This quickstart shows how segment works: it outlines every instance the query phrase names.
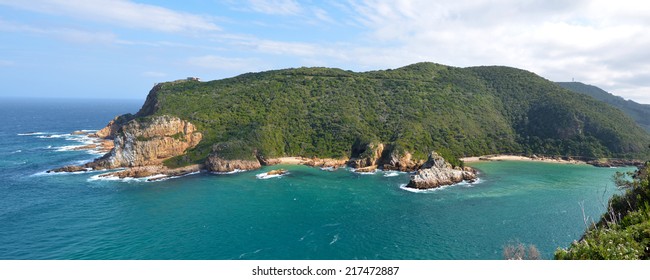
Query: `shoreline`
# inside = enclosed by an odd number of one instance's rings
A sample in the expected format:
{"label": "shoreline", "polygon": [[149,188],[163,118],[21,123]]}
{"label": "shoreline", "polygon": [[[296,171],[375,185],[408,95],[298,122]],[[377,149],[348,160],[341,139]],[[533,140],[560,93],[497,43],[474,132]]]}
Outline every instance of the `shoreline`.
{"label": "shoreline", "polygon": [[564,164],[588,164],[588,162],[582,160],[570,159],[553,158],[543,157],[529,157],[525,156],[513,155],[498,154],[496,155],[489,155],[470,157],[458,158],[462,161],[466,163],[480,162],[497,161],[528,161],[553,163]]}

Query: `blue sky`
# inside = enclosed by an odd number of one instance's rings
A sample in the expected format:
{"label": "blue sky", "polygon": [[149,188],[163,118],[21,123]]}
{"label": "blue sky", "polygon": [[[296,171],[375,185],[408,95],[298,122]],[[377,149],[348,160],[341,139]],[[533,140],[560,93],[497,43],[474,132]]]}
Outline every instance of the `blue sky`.
{"label": "blue sky", "polygon": [[225,78],[248,72],[303,66],[324,66],[359,71],[395,68],[422,61],[429,61],[453,66],[504,65],[527,69],[553,81],[579,81],[596,85],[612,93],[650,105],[650,5],[640,1],[571,1],[557,0],[537,1],[505,0],[499,1],[425,0],[378,1],[374,0],[326,1],[268,0],[231,1],[191,0],[182,1],[124,0],[0,0],[0,96],[119,98],[144,99],[153,83],[195,76],[208,80]]}

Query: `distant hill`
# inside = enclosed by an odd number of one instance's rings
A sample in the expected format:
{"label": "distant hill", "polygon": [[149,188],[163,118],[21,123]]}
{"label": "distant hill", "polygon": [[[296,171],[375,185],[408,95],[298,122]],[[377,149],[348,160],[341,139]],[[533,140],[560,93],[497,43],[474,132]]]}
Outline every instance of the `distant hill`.
{"label": "distant hill", "polygon": [[613,106],[620,109],[631,117],[642,127],[647,131],[650,132],[650,105],[644,104],[640,104],[631,100],[626,100],[620,97],[607,92],[595,86],[577,82],[558,82],[557,84],[566,89],[583,94],[588,95]]}
{"label": "distant hill", "polygon": [[515,153],[596,157],[639,157],[648,153],[650,135],[620,110],[588,96],[570,91],[533,73],[515,68],[496,66],[460,68],[431,63],[419,63],[396,69],[358,73],[334,68],[297,68],[245,74],[231,78],[205,82],[192,80],[161,83],[152,89],[137,117],[142,119],[160,115],[175,116],[193,123],[203,134],[202,141],[185,155],[167,161],[175,166],[203,162],[210,153],[218,150],[221,156],[233,159],[271,158],[285,156],[333,158],[355,157],[373,143],[384,143],[390,153],[409,154],[418,159],[425,159],[431,151],[439,151],[447,158],[502,153]]}

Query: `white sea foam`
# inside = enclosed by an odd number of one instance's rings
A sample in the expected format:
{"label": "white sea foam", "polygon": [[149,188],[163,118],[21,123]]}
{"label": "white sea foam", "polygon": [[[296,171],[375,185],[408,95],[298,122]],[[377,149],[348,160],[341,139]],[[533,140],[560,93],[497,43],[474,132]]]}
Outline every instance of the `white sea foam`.
{"label": "white sea foam", "polygon": [[69,151],[73,151],[78,148],[85,146],[83,145],[67,145],[69,146],[64,146],[56,147],[56,151],[60,152]]}
{"label": "white sea foam", "polygon": [[[193,172],[177,176],[170,176],[162,174],[153,175],[148,177],[146,177],[147,182],[159,181],[163,181],[178,178],[193,175],[201,173],[199,172],[201,171],[197,171]],[[157,180],[148,181],[151,179],[155,179]]]}
{"label": "white sea foam", "polygon": [[335,170],[334,167],[322,167],[319,169],[326,171],[333,171]]}
{"label": "white sea foam", "polygon": [[226,175],[238,173],[245,172],[246,170],[235,169],[235,170],[228,172],[210,172],[213,174],[222,175]]}
{"label": "white sea foam", "polygon": [[288,173],[281,174],[277,174],[269,175],[268,173],[264,173],[258,174],[256,175],[257,179],[264,179],[279,178],[290,173],[286,172]]}
{"label": "white sea foam", "polygon": [[341,223],[328,223],[330,224],[325,224],[320,227],[333,227],[341,225]]}
{"label": "white sea foam", "polygon": [[328,244],[331,245],[335,243],[339,240],[339,234],[335,234],[337,235],[334,235],[333,240]]}
{"label": "white sea foam", "polygon": [[454,185],[457,185],[467,187],[473,187],[475,185],[479,184],[483,182],[484,181],[479,178],[478,178],[472,182],[464,181],[457,184]]}
{"label": "white sea foam", "polygon": [[437,188],[425,189],[418,189],[405,187],[408,185],[406,184],[400,184],[399,188],[410,192],[417,193],[431,193],[449,188],[450,187],[456,187],[454,186],[463,187],[473,187],[474,185],[482,183],[483,181],[478,178],[473,182],[469,183],[471,182],[463,181],[461,182],[456,184],[443,186]]}
{"label": "white sea foam", "polygon": [[405,174],[408,172],[392,171],[384,171],[384,172],[383,176],[386,177],[392,177],[399,176],[401,174]]}
{"label": "white sea foam", "polygon": [[83,174],[92,171],[92,169],[88,168],[87,167],[86,171],[66,172],[52,172],[42,171],[29,175],[30,176],[38,177],[41,176],[51,176],[66,175]]}
{"label": "white sea foam", "polygon": [[116,176],[103,176],[109,174],[112,172],[108,172],[110,173],[104,173],[96,175],[90,177],[87,181],[91,182],[92,181],[112,181],[133,182],[146,182],[148,178],[150,178],[159,175],[153,175],[149,177],[136,178],[130,177],[120,178]]}
{"label": "white sea foam", "polygon": [[258,249],[252,252],[248,252],[240,254],[239,259],[241,259],[248,255],[251,255],[256,254],[263,250],[264,249]]}
{"label": "white sea foam", "polygon": [[365,175],[373,175],[377,173],[378,171],[379,170],[375,170],[371,172],[357,172],[356,169],[352,168],[350,168],[350,171],[356,173],[356,174]]}
{"label": "white sea foam", "polygon": [[27,133],[19,133],[16,135],[23,136],[27,136],[44,135],[48,133],[45,132],[31,132]]}
{"label": "white sea foam", "polygon": [[35,137],[45,139],[56,138],[62,138],[69,137],[72,135],[70,134],[51,134],[47,135],[40,135]]}
{"label": "white sea foam", "polygon": [[429,193],[433,192],[446,188],[447,186],[431,189],[418,189],[405,187],[408,185],[406,184],[401,184],[399,187],[399,188],[410,192],[417,193]]}
{"label": "white sea foam", "polygon": [[20,150],[18,150],[11,152],[11,154],[20,153],[23,151],[19,149]]}
{"label": "white sea foam", "polygon": [[178,176],[170,176],[163,174],[155,174],[150,176],[137,178],[133,177],[128,177],[120,178],[116,176],[107,176],[105,175],[110,174],[113,172],[104,173],[92,176],[87,180],[88,182],[97,181],[110,181],[133,182],[152,182],[163,181],[171,179],[178,178],[191,175],[201,173],[198,171]]}
{"label": "white sea foam", "polygon": [[76,161],[73,163],[71,164],[74,165],[81,165],[94,161],[91,159],[86,159],[84,160],[80,160]]}

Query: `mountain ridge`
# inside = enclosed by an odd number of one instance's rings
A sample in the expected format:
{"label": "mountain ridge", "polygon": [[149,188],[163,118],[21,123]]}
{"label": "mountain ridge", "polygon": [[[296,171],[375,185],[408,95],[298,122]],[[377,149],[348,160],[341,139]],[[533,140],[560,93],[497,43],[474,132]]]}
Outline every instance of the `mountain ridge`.
{"label": "mountain ridge", "polygon": [[569,90],[590,96],[613,106],[623,111],[632,118],[642,127],[647,131],[650,132],[650,104],[641,104],[631,100],[625,100],[624,98],[615,95],[593,85],[590,85],[579,82],[557,82],[558,85]]}
{"label": "mountain ridge", "polygon": [[[440,157],[451,164],[444,172],[450,174],[463,169],[462,157],[492,154],[515,154],[546,157],[613,158],[643,158],[649,151],[650,135],[620,110],[586,95],[570,91],[529,71],[503,66],[483,66],[462,68],[424,62],[395,69],[361,72],[355,72],[332,68],[295,68],[243,74],[232,78],[203,82],[193,78],[156,84],[151,90],[141,109],[134,115],[123,115],[113,120],[103,132],[115,138],[115,150],[85,167],[90,168],[110,166],[137,167],[131,162],[124,162],[111,155],[129,155],[122,158],[149,159],[154,165],[163,162],[166,169],[195,165],[217,172],[234,171],[240,167],[258,167],[283,157],[297,157],[317,162],[327,159],[347,163],[355,169],[372,171],[379,167],[388,170],[416,171]],[[164,126],[165,120],[174,120],[178,125]],[[145,160],[136,165],[147,165]]]}
{"label": "mountain ridge", "polygon": [[381,142],[401,151],[409,151],[416,159],[425,159],[430,150],[440,150],[455,157],[499,153],[511,153],[600,157],[629,157],[646,149],[648,133],[640,132],[630,119],[619,111],[594,99],[571,92],[529,71],[500,66],[485,66],[461,68],[431,63],[417,63],[400,68],[359,73],[331,68],[296,68],[244,74],[231,78],[206,82],[189,81],[164,83],[153,89],[137,116],[168,114],[184,118],[213,133],[206,133],[207,141],[190,152],[199,161],[212,151],[205,143],[240,143],[241,151],[231,149],[223,154],[252,159],[255,152],[267,157],[289,156],[320,157],[353,157],[353,143]]}

